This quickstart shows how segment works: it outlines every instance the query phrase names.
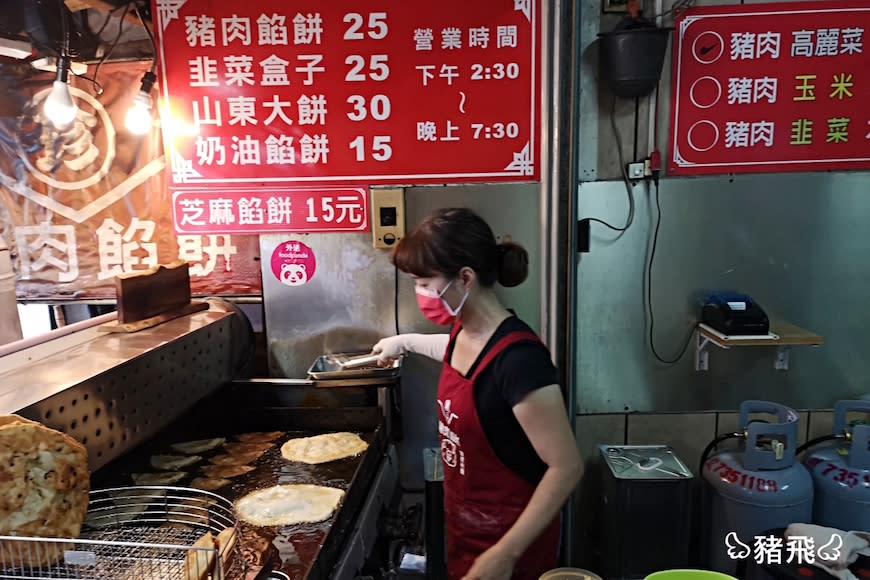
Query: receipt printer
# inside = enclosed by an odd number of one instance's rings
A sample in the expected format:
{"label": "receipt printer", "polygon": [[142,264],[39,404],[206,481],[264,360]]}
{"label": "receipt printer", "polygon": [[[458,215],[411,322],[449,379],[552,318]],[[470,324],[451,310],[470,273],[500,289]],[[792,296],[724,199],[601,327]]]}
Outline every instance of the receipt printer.
{"label": "receipt printer", "polygon": [[739,335],[767,335],[769,331],[769,320],[765,312],[752,298],[747,295],[734,292],[713,292],[708,295],[704,301],[702,316],[703,322],[714,329],[726,335],[732,336]]}

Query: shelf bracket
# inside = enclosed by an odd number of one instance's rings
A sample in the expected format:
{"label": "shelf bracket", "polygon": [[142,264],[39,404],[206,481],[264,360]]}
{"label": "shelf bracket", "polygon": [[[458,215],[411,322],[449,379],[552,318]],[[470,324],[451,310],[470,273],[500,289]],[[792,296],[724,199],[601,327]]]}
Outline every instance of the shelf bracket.
{"label": "shelf bracket", "polygon": [[777,370],[788,370],[789,364],[789,350],[790,350],[788,346],[778,346],[777,348],[775,361],[774,364],[774,368]]}
{"label": "shelf bracket", "polygon": [[706,348],[711,344],[711,340],[696,330],[695,333],[695,371],[707,371],[709,364],[709,350]]}

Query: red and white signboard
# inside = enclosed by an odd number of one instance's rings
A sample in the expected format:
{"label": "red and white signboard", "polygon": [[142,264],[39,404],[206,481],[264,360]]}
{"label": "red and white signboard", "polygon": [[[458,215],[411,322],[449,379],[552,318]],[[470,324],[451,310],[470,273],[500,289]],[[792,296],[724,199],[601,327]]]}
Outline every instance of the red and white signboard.
{"label": "red and white signboard", "polygon": [[176,190],[173,194],[173,214],[175,231],[179,233],[255,233],[278,232],[355,232],[368,230],[366,188],[334,188],[317,189],[287,189],[223,190],[219,193],[196,190]]}
{"label": "red and white signboard", "polygon": [[865,0],[837,0],[825,2],[693,7],[677,18],[672,86],[671,151],[668,170],[671,175],[870,168],[870,46],[870,4]]}
{"label": "red and white signboard", "polygon": [[359,184],[506,181],[535,181],[539,179],[540,89],[540,0],[410,2],[401,0],[318,1],[310,0],[239,2],[228,0],[153,0],[160,64],[163,127],[172,188],[242,188],[339,182]]}

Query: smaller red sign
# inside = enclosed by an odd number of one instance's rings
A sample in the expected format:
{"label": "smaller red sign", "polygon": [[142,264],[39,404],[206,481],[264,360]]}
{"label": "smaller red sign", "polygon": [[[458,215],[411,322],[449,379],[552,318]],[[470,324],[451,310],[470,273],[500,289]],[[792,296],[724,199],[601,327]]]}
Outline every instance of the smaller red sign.
{"label": "smaller red sign", "polygon": [[173,219],[175,231],[179,234],[222,233],[256,234],[274,232],[297,232],[302,233],[321,232],[359,232],[368,230],[368,209],[366,189],[361,187],[327,188],[313,189],[293,189],[221,190],[219,194],[201,190],[187,190],[175,191],[173,195]]}
{"label": "smaller red sign", "polygon": [[669,175],[859,169],[870,168],[870,115],[866,105],[870,92],[870,9],[867,0],[835,0],[820,2],[757,4],[691,7],[675,20]]}
{"label": "smaller red sign", "polygon": [[300,286],[306,284],[313,278],[316,268],[316,260],[313,250],[304,243],[294,240],[280,243],[274,251],[271,258],[271,269],[276,278],[283,284],[290,286]]}

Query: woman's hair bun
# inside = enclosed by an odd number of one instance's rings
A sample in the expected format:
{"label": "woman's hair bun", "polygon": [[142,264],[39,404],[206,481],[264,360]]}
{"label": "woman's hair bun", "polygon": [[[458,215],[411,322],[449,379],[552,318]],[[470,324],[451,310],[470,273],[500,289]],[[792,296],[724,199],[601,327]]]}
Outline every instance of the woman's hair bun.
{"label": "woman's hair bun", "polygon": [[528,264],[529,260],[527,251],[520,245],[511,241],[505,241],[498,244],[499,254],[498,282],[505,287],[513,287],[518,285],[525,281],[528,275]]}

